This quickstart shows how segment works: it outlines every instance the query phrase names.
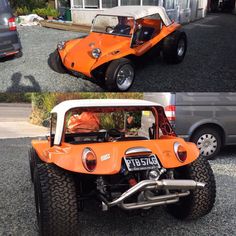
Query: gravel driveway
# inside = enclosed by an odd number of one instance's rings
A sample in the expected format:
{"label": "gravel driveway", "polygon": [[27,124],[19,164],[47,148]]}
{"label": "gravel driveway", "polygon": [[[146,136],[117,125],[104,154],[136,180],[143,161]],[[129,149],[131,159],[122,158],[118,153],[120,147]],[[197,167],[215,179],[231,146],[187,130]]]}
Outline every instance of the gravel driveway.
{"label": "gravel driveway", "polygon": [[[210,14],[206,18],[184,26],[185,30],[188,34],[189,48],[183,63],[176,65],[168,65],[159,57],[155,55],[149,56],[145,56],[137,65],[136,81],[130,91],[145,91],[149,92],[154,91],[193,91],[235,91],[236,85],[236,43],[236,23],[236,15],[224,14]],[[19,27],[19,31],[22,41],[24,54],[22,58],[13,60],[4,61],[0,61],[1,80],[0,87],[0,92],[11,91],[19,92],[26,91],[104,91],[101,87],[93,83],[86,79],[77,78],[70,75],[57,74],[50,69],[47,63],[48,55],[56,48],[57,42],[75,37],[81,34],[72,32],[68,32],[40,27]]]}
{"label": "gravel driveway", "polygon": [[[163,207],[158,207],[147,217],[126,215],[127,214],[118,209],[113,209],[108,212],[102,212],[97,209],[93,210],[92,205],[88,206],[88,211],[81,213],[81,235],[169,235],[209,235],[235,235],[236,229],[236,171],[236,147],[229,147],[224,149],[215,161],[210,161],[214,171],[217,184],[217,197],[215,206],[210,214],[203,218],[196,221],[186,222],[179,221],[173,218],[165,212]],[[0,148],[1,152],[0,159],[1,163],[0,168],[0,213],[0,235],[36,235],[37,231],[36,225],[33,192],[33,187],[30,181],[29,170],[27,156],[27,151],[30,146],[30,139],[13,139],[9,140],[0,140]]]}

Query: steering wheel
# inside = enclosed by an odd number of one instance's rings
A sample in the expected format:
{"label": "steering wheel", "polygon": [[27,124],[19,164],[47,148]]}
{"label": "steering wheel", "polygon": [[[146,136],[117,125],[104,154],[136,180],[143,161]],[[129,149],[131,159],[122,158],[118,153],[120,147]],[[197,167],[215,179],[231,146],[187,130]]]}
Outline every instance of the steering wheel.
{"label": "steering wheel", "polygon": [[119,129],[112,128],[108,130],[105,135],[105,140],[108,141],[112,141],[109,139],[116,140],[114,139],[119,138],[124,137],[124,133],[118,130]]}
{"label": "steering wheel", "polygon": [[107,33],[112,33],[114,29],[113,27],[109,26],[107,26],[105,30]]}

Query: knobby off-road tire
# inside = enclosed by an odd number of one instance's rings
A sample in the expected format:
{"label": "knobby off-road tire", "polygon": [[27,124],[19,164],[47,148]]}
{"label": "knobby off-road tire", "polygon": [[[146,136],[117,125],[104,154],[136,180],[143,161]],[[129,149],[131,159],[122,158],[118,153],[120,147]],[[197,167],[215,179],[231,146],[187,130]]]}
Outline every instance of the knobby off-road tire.
{"label": "knobby off-road tire", "polygon": [[41,164],[42,162],[38,156],[38,155],[35,150],[35,149],[31,147],[28,152],[28,156],[29,160],[30,171],[31,181],[34,182],[34,171],[35,167],[37,164]]}
{"label": "knobby off-road tire", "polygon": [[187,37],[185,33],[186,32],[178,31],[178,30],[174,32],[166,37],[163,41],[163,56],[164,60],[168,63],[176,64],[182,62],[185,56],[187,49]]}
{"label": "knobby off-road tire", "polygon": [[[196,131],[191,138],[191,141],[195,143],[198,147],[202,156],[209,160],[215,158],[219,152],[221,148],[222,144],[221,136],[220,135],[219,130],[211,128],[208,128],[204,127],[206,128],[201,128]],[[209,144],[207,144],[210,146],[206,146],[208,141]]]}
{"label": "knobby off-road tire", "polygon": [[131,87],[133,83],[135,78],[135,74],[134,67],[130,60],[126,58],[120,58],[122,59],[118,59],[111,62],[108,67],[105,74],[105,84],[106,88],[110,91],[126,91]]}
{"label": "knobby off-road tire", "polygon": [[179,219],[186,220],[191,220],[196,219],[205,215],[209,213],[213,207],[215,202],[216,192],[216,188],[214,175],[209,163],[205,158],[199,157],[196,161],[186,166],[177,169],[176,174],[178,177],[178,179],[191,179],[197,181],[202,182],[206,184],[203,189],[191,190],[190,195],[180,199],[180,201],[175,204],[167,206],[167,209],[170,214]]}
{"label": "knobby off-road tire", "polygon": [[40,164],[35,168],[34,175],[35,199],[36,207],[36,211],[39,229],[39,234],[42,236],[73,236],[78,234],[78,210],[76,188],[73,176],[72,174],[59,168],[54,165],[50,164]]}
{"label": "knobby off-road tire", "polygon": [[61,60],[61,58],[58,52],[58,50],[55,50],[54,52],[49,55],[48,62],[49,67],[54,71],[58,73],[64,74],[66,73],[66,69],[63,64]]}

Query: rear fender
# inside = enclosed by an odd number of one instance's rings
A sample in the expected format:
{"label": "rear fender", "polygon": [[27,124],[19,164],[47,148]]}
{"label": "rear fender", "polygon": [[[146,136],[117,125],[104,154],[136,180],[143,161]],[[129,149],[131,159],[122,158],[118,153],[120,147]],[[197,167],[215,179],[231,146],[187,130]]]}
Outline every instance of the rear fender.
{"label": "rear fender", "polygon": [[[108,175],[120,173],[122,162],[126,152],[129,148],[139,147],[143,147],[149,149],[152,153],[156,154],[161,164],[161,166],[167,169],[170,168],[174,168],[186,165],[196,160],[199,155],[199,151],[195,144],[186,142],[182,139],[171,136],[165,136],[160,139],[156,140],[123,141],[118,142],[102,143],[80,144],[76,145],[72,144],[64,143],[60,146],[49,147],[49,141],[43,141],[31,142],[34,148],[42,161],[49,163],[53,163],[62,168],[71,171],[79,173],[101,175]],[[87,147],[91,148],[97,156],[97,166],[93,172],[88,172],[84,167],[82,161],[82,156],[83,150]],[[180,162],[174,153],[174,142],[178,142],[186,148],[187,152],[187,160],[184,162]]]}

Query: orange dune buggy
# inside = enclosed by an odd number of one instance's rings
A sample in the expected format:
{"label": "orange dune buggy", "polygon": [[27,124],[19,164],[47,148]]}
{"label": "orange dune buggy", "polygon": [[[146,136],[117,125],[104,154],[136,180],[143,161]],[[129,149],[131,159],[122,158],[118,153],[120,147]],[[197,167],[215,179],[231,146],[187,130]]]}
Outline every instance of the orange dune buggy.
{"label": "orange dune buggy", "polygon": [[126,210],[133,210],[138,209],[145,211],[153,207],[166,204],[168,212],[180,219],[196,219],[210,212],[215,202],[215,182],[212,170],[207,160],[199,157],[199,151],[194,143],[187,142],[176,136],[164,113],[163,107],[155,103],[141,100],[117,99],[109,100],[73,100],[62,102],[51,111],[51,128],[50,135],[47,140],[33,140],[29,154],[31,174],[34,184],[36,209],[40,235],[76,235],[78,228],[79,216],[86,200],[93,199],[99,202],[102,210],[106,211],[116,206]]}
{"label": "orange dune buggy", "polygon": [[59,43],[56,51],[49,56],[49,64],[52,69],[58,72],[64,73],[65,71],[69,71],[78,76],[78,72],[83,74],[90,78],[103,79],[108,90],[115,91],[127,91],[131,86],[135,77],[135,70],[131,60],[135,57],[139,57],[154,48],[162,49],[164,58],[169,62],[178,63],[182,61],[185,55],[187,48],[187,38],[185,33],[180,30],[181,25],[173,22],[168,17],[164,8],[155,6],[121,6],[106,10],[94,18],[90,34],[88,36]]}

